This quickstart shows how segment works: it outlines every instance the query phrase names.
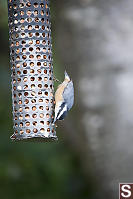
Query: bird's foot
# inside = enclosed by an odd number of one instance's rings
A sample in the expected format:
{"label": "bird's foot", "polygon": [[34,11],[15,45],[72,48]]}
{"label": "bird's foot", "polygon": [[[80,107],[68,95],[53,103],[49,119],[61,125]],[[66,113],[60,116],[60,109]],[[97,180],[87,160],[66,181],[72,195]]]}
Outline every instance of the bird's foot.
{"label": "bird's foot", "polygon": [[57,82],[60,82],[61,84],[61,81],[54,77],[53,76],[53,80]]}

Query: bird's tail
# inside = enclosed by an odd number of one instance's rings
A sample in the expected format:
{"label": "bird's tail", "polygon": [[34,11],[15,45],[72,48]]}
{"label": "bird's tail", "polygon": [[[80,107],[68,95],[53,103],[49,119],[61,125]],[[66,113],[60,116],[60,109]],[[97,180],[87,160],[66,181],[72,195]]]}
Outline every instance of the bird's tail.
{"label": "bird's tail", "polygon": [[66,69],[64,73],[65,75],[65,79],[68,79],[70,82],[70,78],[67,72],[66,73]]}

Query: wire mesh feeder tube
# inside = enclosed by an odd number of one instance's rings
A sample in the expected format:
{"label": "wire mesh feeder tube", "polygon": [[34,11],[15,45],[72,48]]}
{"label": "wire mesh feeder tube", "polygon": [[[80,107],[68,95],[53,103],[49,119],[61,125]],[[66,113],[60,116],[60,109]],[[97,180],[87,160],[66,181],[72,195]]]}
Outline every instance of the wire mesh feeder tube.
{"label": "wire mesh feeder tube", "polygon": [[53,74],[52,55],[51,34],[50,13],[49,4],[49,0],[8,0],[9,33],[10,51],[10,55],[12,74],[12,91],[13,113],[14,129],[14,133],[11,137],[12,140],[32,140],[30,139],[46,141],[51,140],[56,140],[57,138],[54,126],[52,125],[54,108],[54,99],[53,95],[54,91],[53,82]]}

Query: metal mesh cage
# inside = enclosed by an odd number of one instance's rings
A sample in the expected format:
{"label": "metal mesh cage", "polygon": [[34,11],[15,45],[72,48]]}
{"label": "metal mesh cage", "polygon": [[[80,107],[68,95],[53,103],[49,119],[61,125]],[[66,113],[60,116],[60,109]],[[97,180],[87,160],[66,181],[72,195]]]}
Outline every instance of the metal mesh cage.
{"label": "metal mesh cage", "polygon": [[50,15],[49,0],[8,0],[9,33],[10,51],[10,55],[12,74],[12,91],[13,113],[14,129],[14,133],[11,137],[11,139],[16,140],[27,140],[31,139],[44,141],[57,139],[55,129],[52,123],[53,119],[54,105],[54,99],[53,92],[54,94],[53,79],[52,50],[51,39],[51,32]]}

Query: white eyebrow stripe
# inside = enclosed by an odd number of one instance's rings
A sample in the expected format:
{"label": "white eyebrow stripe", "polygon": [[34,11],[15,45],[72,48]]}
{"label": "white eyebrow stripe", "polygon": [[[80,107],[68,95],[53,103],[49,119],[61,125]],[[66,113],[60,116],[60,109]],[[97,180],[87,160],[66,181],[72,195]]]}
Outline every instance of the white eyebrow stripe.
{"label": "white eyebrow stripe", "polygon": [[65,103],[65,105],[61,111],[60,112],[57,118],[58,120],[63,114],[63,113],[67,111],[67,105]]}

